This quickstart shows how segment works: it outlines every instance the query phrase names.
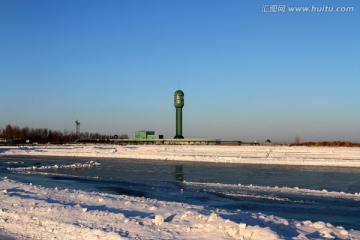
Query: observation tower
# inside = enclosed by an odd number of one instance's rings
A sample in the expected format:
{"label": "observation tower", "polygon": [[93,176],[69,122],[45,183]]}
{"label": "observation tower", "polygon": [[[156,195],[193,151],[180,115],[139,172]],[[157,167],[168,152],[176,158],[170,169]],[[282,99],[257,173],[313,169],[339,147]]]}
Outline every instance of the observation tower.
{"label": "observation tower", "polygon": [[176,134],[174,138],[175,139],[184,139],[184,137],[182,135],[182,109],[184,105],[184,92],[181,90],[176,90],[174,94],[174,105],[176,109]]}

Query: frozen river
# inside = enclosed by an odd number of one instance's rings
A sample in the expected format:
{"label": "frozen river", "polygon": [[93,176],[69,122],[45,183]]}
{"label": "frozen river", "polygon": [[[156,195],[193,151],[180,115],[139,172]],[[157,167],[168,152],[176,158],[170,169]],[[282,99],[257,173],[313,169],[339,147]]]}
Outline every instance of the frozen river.
{"label": "frozen river", "polygon": [[[99,158],[81,157],[7,156],[0,156],[0,174],[21,182],[29,182],[49,187],[55,187],[138,196],[161,200],[181,202],[232,211],[238,210],[271,214],[289,219],[318,221],[319,220],[329,222],[336,226],[360,230],[360,203],[358,195],[360,191],[360,168],[294,166],[229,164],[221,163],[198,163],[194,162]],[[75,163],[85,163],[89,161],[93,161],[101,164],[90,167],[58,167],[61,166],[71,166]]]}

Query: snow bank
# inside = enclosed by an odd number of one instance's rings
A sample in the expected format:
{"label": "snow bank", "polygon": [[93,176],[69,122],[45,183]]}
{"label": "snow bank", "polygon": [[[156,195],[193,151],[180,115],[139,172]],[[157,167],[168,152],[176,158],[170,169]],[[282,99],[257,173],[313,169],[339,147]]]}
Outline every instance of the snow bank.
{"label": "snow bank", "polygon": [[[245,185],[240,184],[236,185],[231,184],[211,183],[187,182],[183,182],[183,184],[201,189],[205,187],[213,190],[214,191],[220,191],[227,195],[231,195],[235,196],[237,193],[233,190],[241,190],[246,191],[248,194],[253,192],[257,194],[251,196],[260,198],[265,196],[258,194],[263,193],[272,193],[293,194],[305,196],[312,196],[332,198],[353,200],[360,201],[360,193],[353,193],[355,194],[342,192],[329,191],[325,189],[322,190],[304,189],[297,187],[292,188],[288,187],[276,187],[267,186]],[[229,191],[225,190],[229,189]]]}
{"label": "snow bank", "polygon": [[25,147],[0,147],[0,154],[10,155],[63,156],[95,157],[118,158],[143,159],[170,160],[229,163],[260,164],[295,165],[322,166],[356,167],[360,167],[360,153],[359,148],[331,147],[301,147],[295,146],[291,147],[285,146],[203,146],[195,145],[191,146],[145,145],[131,146],[109,145],[87,145],[48,145]]}
{"label": "snow bank", "polygon": [[65,165],[59,164],[61,165],[54,164],[56,165],[48,166],[37,166],[23,167],[9,168],[6,169],[10,170],[20,171],[23,170],[37,170],[52,169],[56,169],[71,168],[75,169],[82,168],[90,168],[98,166],[102,165],[101,164],[93,161],[89,161],[85,163],[77,163]]}
{"label": "snow bank", "polygon": [[0,183],[0,228],[18,238],[47,239],[124,239],[130,238],[141,239],[275,239],[296,239],[319,238],[360,239],[360,232],[352,230],[346,230],[341,227],[335,227],[328,223],[307,221],[299,222],[261,214],[248,214],[240,211],[234,212],[229,212],[222,210],[212,210],[197,206],[180,203],[167,202],[121,195],[116,195],[55,188],[46,188],[29,184],[18,183],[5,177]]}

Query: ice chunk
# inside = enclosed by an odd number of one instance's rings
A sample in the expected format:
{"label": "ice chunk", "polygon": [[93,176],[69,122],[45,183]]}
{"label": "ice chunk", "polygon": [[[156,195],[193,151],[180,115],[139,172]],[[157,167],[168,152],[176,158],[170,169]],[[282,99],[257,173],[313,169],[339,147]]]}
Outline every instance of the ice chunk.
{"label": "ice chunk", "polygon": [[207,220],[207,222],[211,222],[215,221],[218,217],[216,213],[213,212],[209,217]]}
{"label": "ice chunk", "polygon": [[153,219],[153,224],[159,226],[157,225],[162,225],[164,221],[164,218],[160,215],[156,215],[154,221]]}

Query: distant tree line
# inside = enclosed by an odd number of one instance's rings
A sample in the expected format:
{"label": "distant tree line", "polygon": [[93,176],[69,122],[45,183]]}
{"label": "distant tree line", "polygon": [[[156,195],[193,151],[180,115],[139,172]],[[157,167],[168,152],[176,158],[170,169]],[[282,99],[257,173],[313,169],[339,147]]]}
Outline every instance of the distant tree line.
{"label": "distant tree line", "polygon": [[29,141],[32,143],[36,142],[39,143],[67,143],[74,142],[77,140],[87,139],[88,140],[104,140],[113,138],[124,139],[128,138],[127,134],[117,135],[109,135],[97,133],[92,133],[88,132],[76,134],[75,132],[66,130],[62,131],[54,130],[50,130],[46,128],[33,128],[25,127],[21,128],[17,126],[13,126],[9,123],[5,128],[0,131],[0,138],[13,138],[17,142],[24,142]]}
{"label": "distant tree line", "polygon": [[343,141],[333,141],[331,142],[323,141],[321,142],[313,142],[295,143],[289,145],[292,146],[301,146],[318,147],[360,147],[360,143],[356,143]]}

